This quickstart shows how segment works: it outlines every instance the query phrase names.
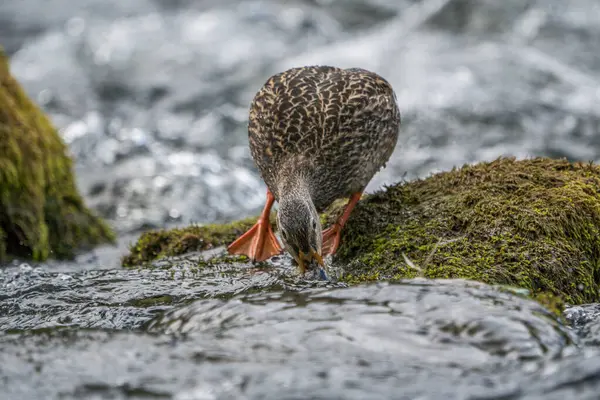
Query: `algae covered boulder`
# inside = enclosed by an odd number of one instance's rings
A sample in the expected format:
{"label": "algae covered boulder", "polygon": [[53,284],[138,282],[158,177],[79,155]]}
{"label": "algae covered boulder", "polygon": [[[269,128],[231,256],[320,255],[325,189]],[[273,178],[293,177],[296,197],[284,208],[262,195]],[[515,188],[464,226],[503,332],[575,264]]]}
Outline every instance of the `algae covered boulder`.
{"label": "algae covered boulder", "polygon": [[7,59],[0,48],[0,262],[12,257],[19,257],[42,261],[48,257],[61,258],[71,257],[77,249],[87,248],[97,244],[114,241],[113,234],[109,227],[87,208],[77,190],[73,175],[72,164],[65,145],[47,117],[29,98],[11,75]]}
{"label": "algae covered boulder", "polygon": [[[600,166],[543,158],[520,160],[502,158],[494,161],[465,166],[410,182],[402,182],[363,197],[353,212],[343,232],[341,246],[332,261],[344,270],[343,280],[351,284],[367,281],[410,278],[417,276],[432,278],[464,278],[491,284],[518,286],[529,290],[533,297],[559,298],[570,303],[597,301],[600,278]],[[242,222],[145,233],[123,262],[128,266],[141,265],[154,259],[227,244],[250,226],[255,219],[249,219]],[[341,211],[341,201],[322,216],[325,223],[331,223]]]}
{"label": "algae covered boulder", "polygon": [[[151,261],[164,257],[176,256],[191,252],[210,250],[216,247],[228,245],[253,225],[259,217],[251,217],[227,224],[213,224],[205,226],[199,226],[195,225],[183,228],[176,228],[168,230],[154,230],[143,233],[138,240],[130,249],[130,253],[123,258],[122,263],[124,267],[140,267],[145,266]],[[245,260],[245,256],[236,256],[227,258],[241,260]],[[274,214],[272,214],[271,221],[273,229],[275,229]]]}
{"label": "algae covered boulder", "polygon": [[[466,278],[490,284],[506,284],[528,289],[533,296],[555,295],[570,303],[597,301],[600,278],[600,166],[540,158],[517,161],[509,157],[433,175],[429,178],[393,186],[367,197],[357,208],[343,238],[344,243],[337,255],[337,261],[348,265],[346,279],[350,281],[413,277],[420,274],[430,278]],[[422,271],[409,267],[404,255]]]}

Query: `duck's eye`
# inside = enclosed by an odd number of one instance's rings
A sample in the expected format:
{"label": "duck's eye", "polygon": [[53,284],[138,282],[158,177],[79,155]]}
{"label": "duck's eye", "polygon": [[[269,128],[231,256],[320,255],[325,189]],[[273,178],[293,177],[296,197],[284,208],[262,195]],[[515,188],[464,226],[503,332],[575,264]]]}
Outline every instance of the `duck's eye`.
{"label": "duck's eye", "polygon": [[317,224],[315,220],[312,221],[312,226],[313,230],[316,230],[317,226]]}

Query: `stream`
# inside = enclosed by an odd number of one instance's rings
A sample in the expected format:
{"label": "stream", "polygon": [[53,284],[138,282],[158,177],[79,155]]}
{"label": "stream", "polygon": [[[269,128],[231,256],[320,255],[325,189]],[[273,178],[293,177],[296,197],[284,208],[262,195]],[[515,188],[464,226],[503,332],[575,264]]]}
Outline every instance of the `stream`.
{"label": "stream", "polygon": [[596,0],[298,0],[283,2],[272,0],[129,0],[16,0],[0,2],[0,43],[9,55],[13,74],[55,123],[73,155],[78,184],[86,202],[113,226],[120,237],[117,246],[102,246],[71,261],[35,263],[17,260],[0,268],[0,399],[151,399],[202,400],[241,399],[371,399],[428,400],[597,399],[600,388],[600,303],[567,307],[564,323],[518,291],[458,280],[412,280],[354,286],[297,276],[286,256],[259,270],[245,263],[197,269],[198,253],[156,262],[153,269],[125,270],[119,260],[143,230],[199,223],[225,222],[260,212],[266,191],[249,155],[246,127],[249,101],[270,75],[296,65],[323,64],[371,69],[388,79],[396,91],[403,119],[399,143],[387,167],[375,176],[367,192],[404,179],[413,179],[468,163],[491,160],[504,155],[566,157],[571,160],[600,161],[600,5]]}

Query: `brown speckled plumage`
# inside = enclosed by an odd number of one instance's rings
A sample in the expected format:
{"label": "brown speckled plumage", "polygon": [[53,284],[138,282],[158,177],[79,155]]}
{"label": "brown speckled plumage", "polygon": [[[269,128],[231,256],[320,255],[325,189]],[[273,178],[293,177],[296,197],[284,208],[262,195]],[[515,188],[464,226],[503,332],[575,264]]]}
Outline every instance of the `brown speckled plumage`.
{"label": "brown speckled plumage", "polygon": [[[247,255],[253,260],[264,260],[282,251],[268,221],[272,204],[278,200],[277,224],[284,244],[304,272],[306,264],[315,260],[323,266],[323,255],[334,254],[340,242],[341,231],[360,195],[376,172],[384,166],[394,150],[399,135],[400,115],[394,92],[388,82],[378,75],[363,69],[343,69],[326,66],[312,66],[291,69],[270,77],[252,100],[249,118],[249,143],[252,156],[268,188],[266,203],[260,218],[252,228],[228,247],[230,253]],[[335,200],[343,197],[351,197],[344,212],[330,228],[322,232],[318,214]]]}
{"label": "brown speckled plumage", "polygon": [[378,170],[385,165],[396,145],[400,122],[400,114],[392,88],[387,81],[375,73],[360,69],[343,69],[326,66],[312,66],[291,69],[271,77],[255,96],[250,108],[249,127],[249,140],[251,153],[263,179],[277,200],[282,196],[281,190],[292,190],[294,175],[301,174],[306,176],[313,203],[318,211],[322,211],[335,200],[363,190]]}

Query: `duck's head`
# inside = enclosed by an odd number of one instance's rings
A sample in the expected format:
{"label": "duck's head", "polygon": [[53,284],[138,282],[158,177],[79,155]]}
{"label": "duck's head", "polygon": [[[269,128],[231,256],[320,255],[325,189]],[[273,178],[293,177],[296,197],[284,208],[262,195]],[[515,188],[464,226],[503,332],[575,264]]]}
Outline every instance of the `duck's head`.
{"label": "duck's head", "polygon": [[277,214],[277,224],[279,232],[285,248],[295,259],[299,267],[302,274],[306,271],[306,267],[310,265],[313,260],[323,267],[322,248],[322,229],[319,216],[310,196],[305,197],[296,195],[292,191],[290,194],[284,195],[280,198],[279,207]]}

